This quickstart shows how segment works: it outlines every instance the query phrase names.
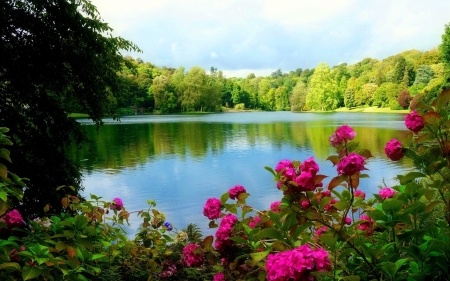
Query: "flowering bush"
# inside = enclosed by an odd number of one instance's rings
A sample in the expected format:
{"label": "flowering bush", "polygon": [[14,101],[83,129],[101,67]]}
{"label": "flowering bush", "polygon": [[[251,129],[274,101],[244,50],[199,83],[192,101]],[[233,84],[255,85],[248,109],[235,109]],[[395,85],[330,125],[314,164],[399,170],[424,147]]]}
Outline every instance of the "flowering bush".
{"label": "flowering bush", "polygon": [[[193,227],[178,232],[169,222],[165,222],[165,215],[154,209],[156,203],[148,200],[149,209],[136,212],[143,221],[140,230],[134,240],[128,240],[122,227],[130,217],[121,200],[105,201],[92,194],[89,201],[70,194],[60,202],[68,212],[58,215],[50,214],[50,206],[45,207],[50,216],[32,220],[23,218],[12,206],[21,200],[25,183],[12,173],[0,174],[0,190],[6,196],[0,196],[0,219],[2,239],[0,245],[0,280],[34,279],[53,280],[169,280],[346,280],[447,280],[449,275],[450,243],[450,142],[448,138],[450,127],[450,91],[445,91],[430,105],[418,103],[415,111],[406,116],[405,124],[410,131],[402,141],[392,140],[386,145],[385,153],[393,162],[405,156],[414,162],[416,170],[397,176],[398,185],[384,188],[366,200],[366,194],[359,189],[361,181],[369,179],[365,166],[372,156],[369,150],[360,147],[354,139],[357,134],[347,125],[341,126],[329,137],[330,145],[336,149],[336,154],[327,158],[336,169],[336,175],[329,177],[319,174],[319,167],[312,156],[304,161],[281,160],[274,169],[266,167],[272,174],[282,198],[268,206],[268,210],[257,210],[246,203],[249,195],[243,186],[235,186],[217,198],[208,198],[202,213],[211,220],[209,226],[217,229],[216,234],[193,242]],[[0,128],[0,138],[5,143],[4,128]],[[114,210],[108,217],[108,209]]]}
{"label": "flowering bush", "polygon": [[397,161],[404,157],[404,155],[402,149],[402,143],[396,139],[395,138],[387,142],[384,150],[387,157],[393,161]]}

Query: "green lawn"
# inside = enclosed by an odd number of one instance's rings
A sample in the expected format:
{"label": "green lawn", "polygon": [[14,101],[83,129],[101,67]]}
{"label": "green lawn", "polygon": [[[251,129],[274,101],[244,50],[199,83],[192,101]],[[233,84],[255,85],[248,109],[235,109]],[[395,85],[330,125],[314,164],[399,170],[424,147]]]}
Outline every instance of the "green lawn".
{"label": "green lawn", "polygon": [[358,107],[350,109],[343,107],[339,108],[334,111],[339,112],[358,112],[377,113],[410,113],[410,111],[409,109],[403,110],[392,110],[389,108],[379,108],[375,106],[371,107]]}

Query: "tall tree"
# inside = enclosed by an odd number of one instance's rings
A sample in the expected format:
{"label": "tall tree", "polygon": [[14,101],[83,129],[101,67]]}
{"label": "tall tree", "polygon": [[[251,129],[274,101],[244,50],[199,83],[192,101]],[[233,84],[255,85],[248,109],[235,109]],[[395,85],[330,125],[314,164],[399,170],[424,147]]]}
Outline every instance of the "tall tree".
{"label": "tall tree", "polygon": [[332,110],[336,109],[339,103],[339,98],[337,95],[337,90],[335,85],[333,82],[328,64],[324,63],[320,63],[315,69],[315,71],[308,86],[309,86],[309,92],[307,96],[307,104],[311,109],[320,110]]}
{"label": "tall tree", "polygon": [[307,88],[304,82],[300,81],[296,84],[290,97],[290,105],[291,111],[302,111],[306,103]]}
{"label": "tall tree", "polygon": [[81,176],[79,166],[68,158],[67,152],[74,140],[77,146],[87,139],[79,123],[69,117],[71,104],[77,104],[80,109],[88,114],[96,124],[100,125],[104,116],[115,111],[110,102],[116,100],[122,86],[117,74],[126,62],[119,52],[121,50],[138,51],[137,47],[130,42],[111,35],[112,28],[102,21],[94,5],[88,0],[76,0],[72,1],[60,0],[51,1],[33,0],[2,0],[0,4],[0,51],[2,58],[0,62],[0,95],[2,102],[0,106],[0,124],[10,128],[10,135],[16,145],[11,149],[15,161],[9,166],[11,170],[24,177],[30,178],[29,187],[25,192],[24,204],[19,207],[22,212],[30,216],[41,215],[43,208],[47,203],[56,208],[60,205],[60,199],[68,190],[55,191],[58,185],[74,185],[78,191],[81,187]]}

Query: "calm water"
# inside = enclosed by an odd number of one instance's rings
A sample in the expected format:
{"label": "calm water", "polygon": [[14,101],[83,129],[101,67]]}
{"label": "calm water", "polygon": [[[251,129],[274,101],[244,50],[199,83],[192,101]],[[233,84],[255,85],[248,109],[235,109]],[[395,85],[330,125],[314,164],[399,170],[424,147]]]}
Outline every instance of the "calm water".
{"label": "calm water", "polygon": [[[181,230],[190,222],[198,224],[206,235],[213,233],[208,227],[208,219],[202,215],[202,209],[207,198],[218,197],[234,185],[243,185],[251,195],[246,203],[258,209],[267,209],[271,202],[281,199],[282,194],[276,187],[271,175],[263,166],[275,167],[281,159],[304,160],[314,155],[322,173],[331,177],[323,181],[325,185],[336,174],[336,170],[326,158],[335,151],[328,145],[328,138],[339,125],[346,124],[352,126],[357,133],[356,140],[361,143],[360,147],[370,149],[375,157],[368,161],[370,179],[362,179],[360,188],[367,193],[376,193],[383,181],[388,185],[394,184],[393,177],[412,167],[408,161],[392,162],[385,157],[383,151],[385,143],[405,132],[404,114],[332,113],[250,112],[194,115],[138,116],[122,118],[120,123],[107,118],[98,135],[91,121],[79,119],[94,142],[93,151],[86,149],[73,152],[73,158],[80,162],[84,169],[85,194],[93,193],[109,200],[118,197],[122,198],[128,212],[147,208],[147,198],[157,201],[156,209],[165,213],[168,220]],[[127,230],[133,235],[141,221],[134,216],[130,219],[131,227]]]}

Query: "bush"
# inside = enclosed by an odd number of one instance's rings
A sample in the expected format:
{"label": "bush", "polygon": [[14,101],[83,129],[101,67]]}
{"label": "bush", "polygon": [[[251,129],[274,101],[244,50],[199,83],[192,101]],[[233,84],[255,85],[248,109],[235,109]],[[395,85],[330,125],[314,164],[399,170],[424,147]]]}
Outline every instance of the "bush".
{"label": "bush", "polygon": [[[450,156],[447,138],[450,90],[440,94],[432,105],[421,103],[405,118],[405,125],[410,131],[402,141],[394,139],[385,145],[386,156],[393,161],[398,161],[404,157],[412,158],[417,169],[398,176],[398,186],[383,187],[369,199],[359,188],[361,181],[370,180],[365,167],[373,156],[368,149],[360,148],[354,130],[346,125],[339,127],[329,138],[330,144],[337,152],[327,158],[336,169],[336,174],[324,184],[327,176],[319,173],[320,169],[313,156],[303,161],[282,160],[273,168],[265,167],[272,174],[282,197],[265,210],[258,210],[246,204],[249,195],[243,186],[232,187],[218,198],[209,198],[204,207],[204,215],[210,218],[209,226],[217,229],[215,235],[200,238],[197,226],[191,225],[185,231],[177,231],[155,207],[156,203],[148,199],[149,209],[135,212],[142,220],[141,228],[134,240],[128,240],[122,227],[131,215],[118,197],[108,202],[94,195],[84,202],[72,194],[72,188],[65,186],[57,188],[68,192],[60,204],[72,213],[52,214],[50,206],[46,206],[47,217],[28,220],[15,210],[15,201],[20,201],[25,184],[19,177],[2,169],[0,191],[0,234],[3,238],[0,244],[0,277],[4,280],[32,279],[99,280],[369,280],[447,280],[450,254],[450,213],[446,210],[450,210]],[[0,144],[10,145],[5,128],[0,128]],[[4,147],[0,156],[6,161],[10,161],[8,151]]]}

